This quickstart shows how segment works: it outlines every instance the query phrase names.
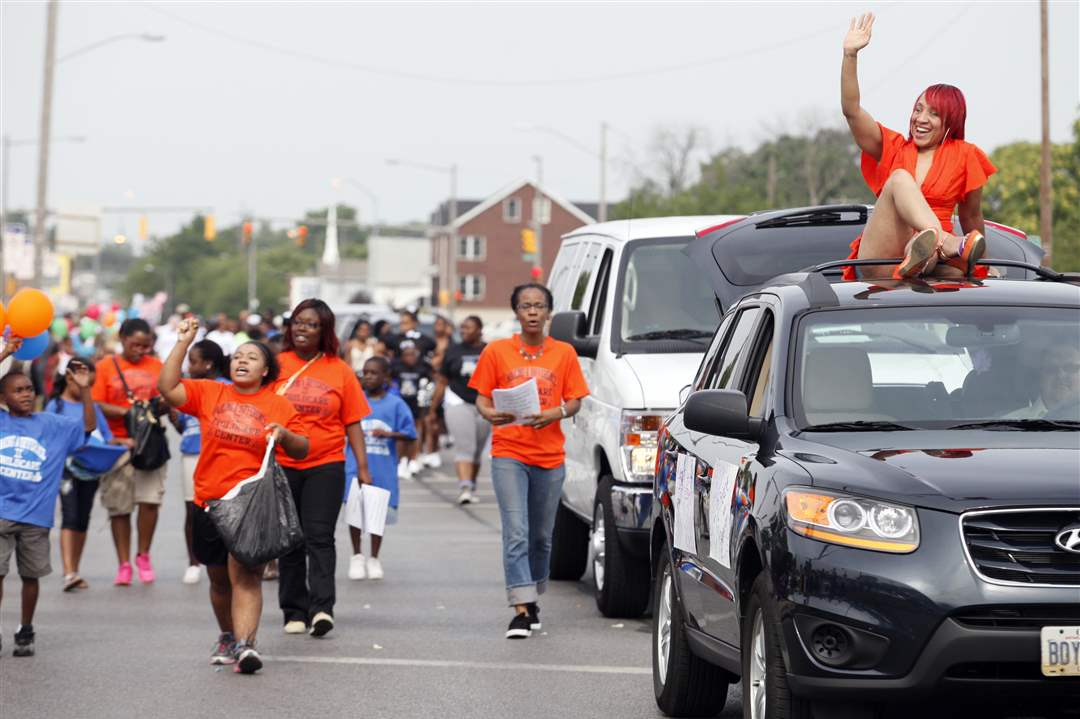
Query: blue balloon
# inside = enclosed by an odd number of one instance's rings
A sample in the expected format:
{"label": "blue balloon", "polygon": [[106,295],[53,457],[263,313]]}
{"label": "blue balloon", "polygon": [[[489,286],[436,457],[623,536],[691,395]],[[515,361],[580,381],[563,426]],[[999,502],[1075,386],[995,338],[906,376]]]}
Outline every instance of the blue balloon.
{"label": "blue balloon", "polygon": [[49,345],[49,332],[47,330],[36,336],[23,339],[21,346],[13,355],[14,359],[25,361],[34,359],[43,353]]}

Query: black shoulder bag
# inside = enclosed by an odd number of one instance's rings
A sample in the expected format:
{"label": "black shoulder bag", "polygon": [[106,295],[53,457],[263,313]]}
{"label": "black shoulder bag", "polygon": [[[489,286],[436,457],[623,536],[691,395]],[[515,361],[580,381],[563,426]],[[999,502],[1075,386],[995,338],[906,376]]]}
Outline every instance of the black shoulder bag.
{"label": "black shoulder bag", "polygon": [[138,401],[130,389],[115,356],[112,357],[113,361],[128,399],[133,404],[124,416],[124,423],[130,437],[135,443],[131,451],[131,463],[134,468],[142,470],[154,470],[164,465],[170,457],[164,426],[151,403]]}

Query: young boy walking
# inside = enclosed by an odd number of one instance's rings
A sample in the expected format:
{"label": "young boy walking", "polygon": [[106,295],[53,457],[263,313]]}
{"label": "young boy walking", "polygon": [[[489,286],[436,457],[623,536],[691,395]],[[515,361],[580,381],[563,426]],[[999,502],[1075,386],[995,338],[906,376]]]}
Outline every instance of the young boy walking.
{"label": "young boy walking", "polygon": [[[96,427],[96,413],[90,390],[90,372],[84,365],[78,371],[67,371],[67,382],[78,385],[84,411],[82,420],[54,413],[33,412],[35,394],[31,379],[18,372],[10,372],[0,379],[0,397],[8,411],[0,411],[0,603],[3,597],[3,581],[8,571],[11,555],[15,554],[17,570],[22,581],[21,621],[15,636],[14,657],[33,656],[35,635],[32,622],[39,594],[39,579],[51,573],[49,537],[66,458],[85,443],[87,437]],[[8,342],[0,353],[0,362],[16,351],[22,342],[16,339]]]}
{"label": "young boy walking", "polygon": [[[387,521],[388,525],[395,522],[399,498],[396,443],[400,440],[411,441],[417,438],[412,410],[401,398],[388,392],[390,381],[390,365],[385,358],[378,356],[366,360],[360,381],[372,412],[362,422],[368,466],[373,485],[391,492]],[[380,580],[385,576],[379,557],[383,536],[371,534],[371,557],[366,559],[362,553],[362,530],[349,525],[354,552],[350,562],[349,578],[355,580],[369,579]],[[355,458],[349,448],[346,460],[347,487],[351,487],[353,478],[358,475]]]}

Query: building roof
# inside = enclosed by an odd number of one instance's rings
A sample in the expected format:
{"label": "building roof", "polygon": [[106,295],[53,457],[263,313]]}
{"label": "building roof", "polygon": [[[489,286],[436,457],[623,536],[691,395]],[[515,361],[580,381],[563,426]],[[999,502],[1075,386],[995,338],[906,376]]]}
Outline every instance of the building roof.
{"label": "building roof", "polygon": [[[520,179],[505,186],[483,200],[457,200],[457,219],[454,226],[459,228],[525,186],[532,186],[537,189],[553,203],[558,204],[584,224],[594,223],[597,205],[593,203],[572,203],[548,188],[528,179]],[[449,224],[449,201],[443,201],[431,216],[431,224],[441,227]],[[591,213],[582,208],[582,204],[590,208]]]}
{"label": "building roof", "polygon": [[705,215],[701,216],[683,216],[616,220],[588,225],[574,230],[564,236],[564,240],[579,235],[603,235],[619,241],[666,237],[694,237],[698,231],[735,219],[741,219],[742,215]]}

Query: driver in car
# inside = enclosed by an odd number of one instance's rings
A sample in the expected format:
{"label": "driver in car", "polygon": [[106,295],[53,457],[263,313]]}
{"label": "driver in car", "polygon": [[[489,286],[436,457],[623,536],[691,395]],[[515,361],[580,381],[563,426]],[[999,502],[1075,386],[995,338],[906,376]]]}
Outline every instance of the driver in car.
{"label": "driver in car", "polygon": [[1041,354],[1042,363],[1039,372],[1039,395],[1028,405],[1005,415],[1005,419],[1067,419],[1076,420],[1080,414],[1080,347],[1072,343],[1051,347]]}

